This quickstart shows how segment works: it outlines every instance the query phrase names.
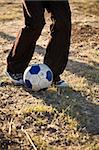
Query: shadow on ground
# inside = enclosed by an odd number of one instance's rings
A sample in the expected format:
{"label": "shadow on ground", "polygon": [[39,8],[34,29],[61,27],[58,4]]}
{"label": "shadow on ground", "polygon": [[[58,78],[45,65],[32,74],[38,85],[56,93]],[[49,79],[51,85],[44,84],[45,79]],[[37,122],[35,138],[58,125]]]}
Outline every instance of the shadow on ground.
{"label": "shadow on ground", "polygon": [[44,100],[44,101],[47,105],[51,105],[52,107],[57,109],[58,112],[62,112],[64,109],[64,113],[67,115],[68,114],[71,118],[75,118],[79,124],[78,129],[79,131],[79,128],[81,132],[85,132],[86,131],[91,134],[95,135],[99,134],[99,105],[92,103],[88,100],[87,101],[87,97],[83,95],[79,92],[75,91],[71,88],[69,86],[62,94],[61,96],[57,95],[57,92],[54,91],[54,92],[50,90],[46,91],[41,91],[36,93],[30,92],[28,93],[32,94],[33,97],[39,98]]}
{"label": "shadow on ground", "polygon": [[[76,119],[78,123],[77,129],[81,132],[87,132],[93,135],[99,135],[99,105],[91,102],[87,97],[80,92],[74,90],[73,88],[69,87],[64,90],[61,95],[58,95],[56,89],[52,90],[54,89],[51,88],[45,91],[34,92],[30,91],[24,87],[23,86],[23,90],[27,92],[39,100],[40,99],[42,99],[48,106],[52,106],[54,110],[54,107],[60,114],[60,112],[64,112],[64,115],[69,115],[70,117],[71,118]],[[8,85],[12,86],[14,85],[8,82],[4,82],[2,85],[2,87],[4,86],[8,86]]]}
{"label": "shadow on ground", "polygon": [[7,41],[11,41],[15,40],[15,37],[3,32],[0,32],[0,37],[7,40]]}
{"label": "shadow on ground", "polygon": [[99,77],[98,76],[99,70],[98,66],[99,68],[99,64],[98,64],[94,62],[94,66],[91,66],[85,63],[76,61],[74,60],[69,59],[68,64],[66,68],[66,70],[71,72],[71,73],[75,74],[79,77],[84,77],[89,81],[92,83],[94,83],[98,84],[99,82]]}

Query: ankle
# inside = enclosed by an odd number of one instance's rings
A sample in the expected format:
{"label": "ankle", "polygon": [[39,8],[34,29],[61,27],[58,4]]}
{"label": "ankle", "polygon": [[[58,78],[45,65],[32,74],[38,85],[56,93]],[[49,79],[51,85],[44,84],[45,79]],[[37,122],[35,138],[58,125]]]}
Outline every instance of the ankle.
{"label": "ankle", "polygon": [[55,77],[53,78],[53,82],[54,84],[60,81],[61,80],[60,76]]}

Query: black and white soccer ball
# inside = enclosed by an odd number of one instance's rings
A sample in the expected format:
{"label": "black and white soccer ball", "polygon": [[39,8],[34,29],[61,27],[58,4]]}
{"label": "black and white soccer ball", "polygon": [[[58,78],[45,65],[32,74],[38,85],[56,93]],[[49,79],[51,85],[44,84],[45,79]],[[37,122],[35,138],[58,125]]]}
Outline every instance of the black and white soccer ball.
{"label": "black and white soccer ball", "polygon": [[53,74],[50,68],[45,64],[34,64],[29,66],[28,66],[25,71],[23,77],[24,83],[26,86],[28,88],[34,91],[37,91],[50,87],[52,83],[53,79]]}

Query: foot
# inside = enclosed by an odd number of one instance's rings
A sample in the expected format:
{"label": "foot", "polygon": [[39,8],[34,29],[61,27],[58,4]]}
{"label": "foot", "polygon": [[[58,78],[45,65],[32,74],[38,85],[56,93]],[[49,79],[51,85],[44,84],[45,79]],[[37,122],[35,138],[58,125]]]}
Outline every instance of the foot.
{"label": "foot", "polygon": [[63,88],[68,87],[68,85],[64,80],[60,80],[54,83],[55,87],[59,88]]}
{"label": "foot", "polygon": [[6,74],[15,85],[23,85],[24,84],[23,79],[23,73],[15,73],[15,74],[11,72],[7,71]]}

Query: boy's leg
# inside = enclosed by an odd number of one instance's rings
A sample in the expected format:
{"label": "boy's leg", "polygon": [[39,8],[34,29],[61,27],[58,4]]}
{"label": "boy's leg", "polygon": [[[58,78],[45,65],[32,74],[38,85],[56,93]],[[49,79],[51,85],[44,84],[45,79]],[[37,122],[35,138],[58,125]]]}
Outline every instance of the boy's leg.
{"label": "boy's leg", "polygon": [[44,9],[41,2],[33,1],[24,1],[23,8],[25,20],[25,26],[19,33],[9,54],[7,60],[7,70],[8,72],[17,73],[23,73],[31,59],[34,51],[35,45],[37,40],[40,35],[42,29],[45,23],[44,18]]}
{"label": "boy's leg", "polygon": [[52,1],[54,2],[49,2],[47,6],[47,2],[46,5],[47,10],[51,12],[51,16],[53,24],[51,26],[51,38],[47,48],[46,53],[44,60],[44,61],[52,70],[54,74],[54,81],[56,81],[60,80],[60,74],[62,74],[66,66],[68,60],[69,48],[70,44],[71,28],[71,13],[68,1]]}

